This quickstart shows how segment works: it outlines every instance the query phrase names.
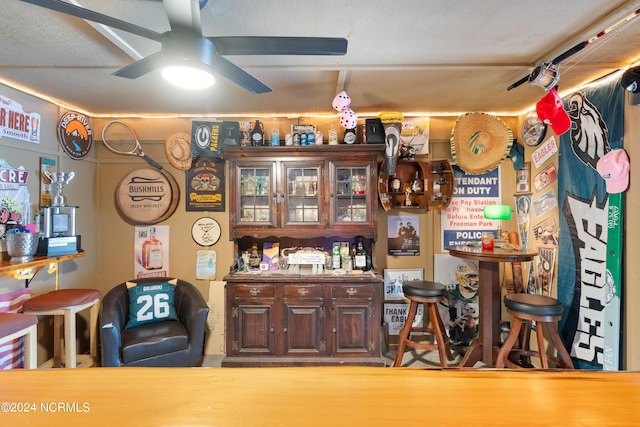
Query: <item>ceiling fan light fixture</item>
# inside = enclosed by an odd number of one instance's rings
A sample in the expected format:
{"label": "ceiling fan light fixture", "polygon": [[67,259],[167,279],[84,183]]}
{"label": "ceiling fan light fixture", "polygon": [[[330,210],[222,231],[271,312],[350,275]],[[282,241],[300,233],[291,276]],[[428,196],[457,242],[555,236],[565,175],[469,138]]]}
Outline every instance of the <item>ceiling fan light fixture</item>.
{"label": "ceiling fan light fixture", "polygon": [[553,64],[549,63],[543,63],[532,71],[529,77],[529,83],[535,86],[541,87],[546,90],[549,90],[555,86],[560,78],[559,67]]}
{"label": "ceiling fan light fixture", "polygon": [[162,75],[166,80],[175,85],[184,89],[195,90],[205,89],[213,85],[215,81],[213,74],[201,68],[197,67],[182,65],[171,65],[162,69]]}

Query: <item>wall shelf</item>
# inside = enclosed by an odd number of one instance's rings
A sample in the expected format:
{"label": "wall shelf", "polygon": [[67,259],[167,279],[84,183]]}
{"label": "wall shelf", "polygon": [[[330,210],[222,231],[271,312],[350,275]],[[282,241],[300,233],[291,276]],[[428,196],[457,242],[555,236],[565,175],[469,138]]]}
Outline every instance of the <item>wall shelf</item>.
{"label": "wall shelf", "polygon": [[[453,194],[454,182],[452,168],[447,160],[418,161],[414,160],[397,160],[395,175],[389,176],[384,171],[384,167],[380,168],[378,193],[382,205],[386,212],[392,209],[413,210],[439,210],[446,209],[450,202]],[[422,191],[413,191],[412,183],[417,174],[422,183]],[[400,182],[399,191],[393,189],[392,180],[397,178]],[[407,194],[404,189],[408,187],[411,191]],[[405,204],[408,196],[411,204]]]}
{"label": "wall shelf", "polygon": [[[38,272],[41,267],[50,265],[76,258],[85,257],[85,251],[81,251],[77,253],[51,257],[43,256],[37,256],[31,261],[23,263],[17,263],[13,264],[8,260],[2,260],[0,263],[0,275],[9,276],[18,279],[25,279],[27,287],[31,278]],[[33,274],[27,272],[27,270],[31,270]]]}

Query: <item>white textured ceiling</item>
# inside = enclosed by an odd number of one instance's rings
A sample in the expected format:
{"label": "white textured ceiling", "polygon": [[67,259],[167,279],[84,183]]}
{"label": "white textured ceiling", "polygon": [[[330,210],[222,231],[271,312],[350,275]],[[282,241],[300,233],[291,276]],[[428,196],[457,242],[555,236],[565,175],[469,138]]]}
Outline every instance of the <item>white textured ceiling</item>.
{"label": "white textured ceiling", "polygon": [[[526,84],[507,92],[508,86],[528,74],[535,65],[550,60],[580,42],[587,41],[640,8],[640,0],[548,0],[474,1],[452,0],[398,0],[394,2],[375,0],[210,0],[201,12],[204,36],[248,35],[342,37],[349,39],[346,56],[232,56],[231,60],[273,88],[271,93],[255,95],[219,76],[214,87],[197,93],[171,87],[155,72],[131,81],[110,74],[135,60],[85,21],[15,0],[2,0],[0,19],[0,82],[29,89],[57,100],[67,107],[96,116],[113,114],[230,115],[243,113],[280,115],[299,112],[332,113],[331,100],[344,87],[352,99],[352,109],[362,115],[388,110],[431,113],[479,111],[515,114],[531,107],[544,93],[543,89]],[[559,88],[561,92],[640,61],[640,16],[589,43],[582,51],[561,63]],[[170,29],[161,0],[75,0],[81,6],[160,32]],[[160,44],[131,34],[115,32],[144,57],[160,50]]]}

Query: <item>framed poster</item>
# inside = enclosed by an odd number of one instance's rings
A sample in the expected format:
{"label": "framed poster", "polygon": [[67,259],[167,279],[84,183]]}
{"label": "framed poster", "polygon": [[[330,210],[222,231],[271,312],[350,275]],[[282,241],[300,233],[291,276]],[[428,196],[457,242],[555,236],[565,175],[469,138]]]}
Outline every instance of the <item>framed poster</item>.
{"label": "framed poster", "polygon": [[134,257],[134,275],[135,279],[153,277],[169,277],[169,226],[161,226],[153,225],[151,226],[135,226]]}
{"label": "framed poster", "polygon": [[50,178],[44,173],[47,172],[51,174],[55,172],[56,160],[52,159],[49,159],[45,157],[40,157],[40,171],[39,175],[40,179],[40,192],[39,209],[42,209],[43,206],[50,206],[52,201],[52,184]]}
{"label": "framed poster", "polygon": [[[398,336],[406,321],[409,309],[409,304],[401,303],[385,303],[384,306],[383,320],[388,326],[388,332],[389,336]],[[419,304],[412,326],[417,327],[423,326],[422,325],[424,314],[424,304]]]}
{"label": "framed poster", "polygon": [[190,169],[186,171],[186,211],[225,211],[225,184],[224,177],[225,163],[223,159],[207,156],[196,156]]}
{"label": "framed poster", "polygon": [[478,261],[460,259],[447,254],[434,254],[434,280],[446,286],[445,300],[438,306],[440,314],[450,339],[451,345],[468,346],[479,334],[480,311],[479,306],[479,268]]}
{"label": "framed poster", "polygon": [[531,186],[531,179],[530,175],[531,167],[531,162],[525,162],[520,170],[516,170],[516,193],[526,193],[530,192]]}
{"label": "framed poster", "polygon": [[407,281],[419,281],[423,280],[423,268],[416,268],[412,269],[384,269],[384,300],[387,301],[407,301],[406,300],[402,291],[402,284]]}
{"label": "framed poster", "polygon": [[[397,336],[405,323],[409,308],[409,304],[402,291],[402,286],[405,281],[419,281],[424,280],[424,271],[421,267],[411,269],[384,269],[384,301],[383,320],[388,328],[388,336]],[[421,326],[423,320],[424,304],[418,305],[418,311],[414,319],[413,326]],[[392,301],[395,303],[388,303],[385,301]]]}
{"label": "framed poster", "polygon": [[390,216],[388,218],[388,255],[412,255],[416,256],[420,254],[419,216]]}

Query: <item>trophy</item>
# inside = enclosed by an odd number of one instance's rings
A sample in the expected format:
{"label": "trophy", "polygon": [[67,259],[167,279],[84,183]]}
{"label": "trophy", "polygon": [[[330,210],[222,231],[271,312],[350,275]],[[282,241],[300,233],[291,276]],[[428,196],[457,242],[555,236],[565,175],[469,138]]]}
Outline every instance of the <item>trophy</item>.
{"label": "trophy", "polygon": [[53,200],[52,206],[66,206],[66,197],[63,192],[63,187],[67,184],[74,178],[75,174],[74,172],[62,172],[52,173],[45,169],[44,173],[46,177],[50,179],[51,183],[56,185],[57,193]]}
{"label": "trophy", "polygon": [[54,172],[44,171],[43,173],[56,187],[56,194],[52,201],[51,206],[43,206],[41,211],[40,220],[40,238],[37,253],[38,255],[53,256],[76,253],[80,251],[80,236],[76,234],[76,206],[71,206],[67,205],[67,199],[63,192],[64,186],[70,182],[75,176],[75,172]]}

